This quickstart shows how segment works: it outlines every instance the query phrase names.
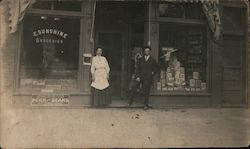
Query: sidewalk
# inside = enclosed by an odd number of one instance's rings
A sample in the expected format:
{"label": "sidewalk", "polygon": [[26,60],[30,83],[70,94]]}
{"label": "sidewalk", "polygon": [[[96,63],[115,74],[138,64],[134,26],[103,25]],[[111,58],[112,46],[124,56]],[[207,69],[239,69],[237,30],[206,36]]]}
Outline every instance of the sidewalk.
{"label": "sidewalk", "polygon": [[82,148],[99,147],[106,148],[131,147],[136,148],[149,147],[151,148],[164,147],[240,147],[250,144],[250,109],[150,109],[145,111],[140,108],[93,108],[65,109],[55,108],[51,109],[47,108],[28,108],[26,109],[18,109],[5,111],[2,124],[2,133],[3,139],[1,143],[2,147],[13,148]]}

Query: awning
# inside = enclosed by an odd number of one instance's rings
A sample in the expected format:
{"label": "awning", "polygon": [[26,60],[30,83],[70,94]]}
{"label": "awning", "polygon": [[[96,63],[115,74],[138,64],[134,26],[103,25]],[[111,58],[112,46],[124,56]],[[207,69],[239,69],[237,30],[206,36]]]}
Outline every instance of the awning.
{"label": "awning", "polygon": [[9,15],[9,21],[10,33],[13,33],[17,31],[18,26],[19,22],[23,19],[25,12],[25,11],[28,7],[30,4],[35,2],[35,0],[8,0],[9,13],[10,17]]}
{"label": "awning", "polygon": [[[202,6],[207,18],[209,26],[211,30],[214,34],[215,39],[218,40],[219,38],[221,27],[220,15],[219,10],[219,0],[161,0],[159,1],[174,2],[198,2],[196,3],[201,2],[202,4]],[[9,12],[10,16],[9,17],[9,21],[10,33],[15,33],[17,30],[19,22],[23,19],[25,12],[29,5],[35,2],[37,0],[8,0]]]}

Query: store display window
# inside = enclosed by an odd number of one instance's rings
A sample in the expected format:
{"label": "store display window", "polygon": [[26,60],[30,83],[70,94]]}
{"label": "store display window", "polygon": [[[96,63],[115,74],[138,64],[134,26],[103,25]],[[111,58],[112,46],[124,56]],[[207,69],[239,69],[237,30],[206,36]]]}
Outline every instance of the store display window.
{"label": "store display window", "polygon": [[24,19],[23,29],[22,46],[20,54],[20,64],[19,87],[22,88],[43,89],[64,90],[73,90],[77,88],[77,82],[79,59],[79,49],[80,27],[80,19],[76,18],[69,18],[57,17],[42,15],[26,15]]}
{"label": "store display window", "polygon": [[207,57],[206,34],[206,29],[201,27],[192,27],[177,25],[160,24],[159,39],[159,63],[161,70],[157,84],[157,90],[160,91],[206,91],[208,87],[207,80]]}

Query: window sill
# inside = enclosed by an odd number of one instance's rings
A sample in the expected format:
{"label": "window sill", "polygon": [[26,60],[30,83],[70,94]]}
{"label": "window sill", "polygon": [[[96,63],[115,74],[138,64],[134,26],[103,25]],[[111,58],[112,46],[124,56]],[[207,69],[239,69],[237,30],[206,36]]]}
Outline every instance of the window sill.
{"label": "window sill", "polygon": [[86,92],[81,92],[77,90],[65,90],[49,92],[41,92],[41,90],[32,90],[26,89],[28,90],[23,89],[19,89],[17,90],[12,94],[15,96],[31,96],[37,94],[53,94],[58,95],[58,94],[60,95],[61,94],[75,96],[82,96],[91,95],[91,94],[90,90],[89,92],[84,91]]}
{"label": "window sill", "polygon": [[210,94],[208,91],[161,91],[161,92],[159,91],[155,91],[150,94],[153,96],[211,96],[211,92]]}

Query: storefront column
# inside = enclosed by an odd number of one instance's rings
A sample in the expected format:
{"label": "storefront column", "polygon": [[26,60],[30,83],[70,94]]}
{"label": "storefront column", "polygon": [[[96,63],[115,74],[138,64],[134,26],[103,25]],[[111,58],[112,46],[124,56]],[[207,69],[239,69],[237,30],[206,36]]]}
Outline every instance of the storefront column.
{"label": "storefront column", "polygon": [[222,49],[223,47],[221,46],[223,41],[223,36],[220,36],[220,39],[217,41],[215,41],[213,37],[213,33],[208,29],[208,45],[209,53],[210,69],[208,70],[212,71],[210,73],[210,91],[212,95],[211,97],[210,104],[211,107],[221,107],[222,105],[222,82],[222,71],[223,65]]}
{"label": "storefront column", "polygon": [[83,8],[84,17],[81,21],[82,26],[81,27],[81,44],[80,57],[81,61],[80,62],[80,66],[83,68],[81,69],[80,70],[79,76],[80,80],[80,86],[79,84],[80,91],[86,92],[90,92],[90,83],[91,79],[90,72],[90,65],[84,65],[83,62],[83,55],[86,54],[93,54],[94,49],[93,51],[94,43],[90,41],[92,29],[90,29],[94,26],[92,26],[93,16],[94,1],[92,0],[85,0],[87,1],[83,1],[83,5],[82,10]]}
{"label": "storefront column", "polygon": [[[151,52],[151,56],[158,62],[159,48],[159,23],[157,22],[158,14],[158,4],[157,2],[149,1],[148,4],[146,13],[144,29],[144,45],[150,46],[152,50]],[[151,89],[155,90],[157,80],[153,81],[153,88]],[[150,16],[149,14],[150,12]],[[149,8],[150,7],[152,8]]]}
{"label": "storefront column", "polygon": [[[157,10],[158,3],[150,2],[147,3],[151,3],[147,8],[145,20],[144,35],[144,44],[150,46],[152,50],[151,54],[157,61],[158,57],[159,39],[159,25],[157,21],[158,13],[157,15],[158,8]],[[151,14],[150,15],[151,18],[149,20],[149,10]],[[148,7],[151,6],[151,8]],[[150,44],[150,45],[147,44],[151,43]],[[150,30],[149,28],[150,26]]]}

